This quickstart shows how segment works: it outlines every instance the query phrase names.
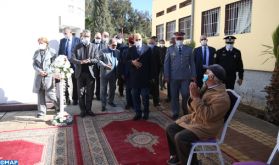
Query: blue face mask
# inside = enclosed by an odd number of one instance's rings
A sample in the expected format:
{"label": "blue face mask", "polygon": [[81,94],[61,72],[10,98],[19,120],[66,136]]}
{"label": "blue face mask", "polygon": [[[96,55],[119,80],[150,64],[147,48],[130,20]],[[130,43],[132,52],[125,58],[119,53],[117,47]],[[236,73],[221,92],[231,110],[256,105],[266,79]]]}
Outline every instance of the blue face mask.
{"label": "blue face mask", "polygon": [[204,74],[203,76],[203,80],[201,81],[206,82],[208,79],[208,75]]}

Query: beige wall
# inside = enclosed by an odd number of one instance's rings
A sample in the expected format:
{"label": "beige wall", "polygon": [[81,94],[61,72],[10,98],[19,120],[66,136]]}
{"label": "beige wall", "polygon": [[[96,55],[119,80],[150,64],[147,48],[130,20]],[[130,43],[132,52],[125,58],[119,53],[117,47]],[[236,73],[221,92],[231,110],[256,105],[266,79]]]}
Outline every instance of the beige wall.
{"label": "beige wall", "polygon": [[[236,34],[237,40],[234,46],[241,50],[245,69],[257,70],[266,71],[273,71],[275,59],[270,60],[264,64],[263,63],[269,56],[267,55],[261,56],[262,51],[266,49],[261,45],[264,44],[272,46],[272,40],[271,36],[273,32],[279,23],[278,8],[279,4],[279,0],[270,0],[266,1],[260,0],[252,0],[252,18],[251,32],[243,34]],[[222,0],[220,3],[220,0],[212,0],[208,1],[204,0],[195,0],[195,7],[194,30],[194,40],[199,47],[199,38],[201,34],[201,12],[218,7],[221,7],[220,12],[220,27],[219,36],[209,37],[209,44],[217,49],[222,48],[225,44],[223,38],[224,38],[225,14],[225,5],[234,2],[238,0]],[[152,34],[156,36],[156,25],[164,23],[164,33],[166,32],[166,28],[165,23],[174,20],[178,21],[178,19],[187,16],[191,15],[191,5],[183,8],[179,9],[179,3],[184,1],[182,0],[177,0],[167,1],[157,0],[153,0],[152,25]],[[177,10],[168,14],[166,13],[166,9],[175,4],[177,4]],[[160,17],[156,18],[156,13],[165,9],[165,15]],[[178,22],[176,22],[176,30],[178,30]]]}

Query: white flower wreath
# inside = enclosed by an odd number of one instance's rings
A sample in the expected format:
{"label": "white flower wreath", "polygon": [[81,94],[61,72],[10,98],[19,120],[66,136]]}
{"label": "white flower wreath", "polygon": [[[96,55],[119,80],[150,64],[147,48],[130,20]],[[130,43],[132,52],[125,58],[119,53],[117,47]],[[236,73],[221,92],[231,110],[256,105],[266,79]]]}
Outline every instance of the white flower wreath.
{"label": "white flower wreath", "polygon": [[55,78],[60,79],[65,79],[70,78],[72,73],[74,73],[73,68],[72,70],[71,65],[68,59],[67,60],[67,56],[63,55],[59,55],[52,64],[53,71]]}

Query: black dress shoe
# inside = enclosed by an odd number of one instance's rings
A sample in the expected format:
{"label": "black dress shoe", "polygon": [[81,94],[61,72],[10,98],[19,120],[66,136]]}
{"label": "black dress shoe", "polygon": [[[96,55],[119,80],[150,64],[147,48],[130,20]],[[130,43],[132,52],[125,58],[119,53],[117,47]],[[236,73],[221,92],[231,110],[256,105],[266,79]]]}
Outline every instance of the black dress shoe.
{"label": "black dress shoe", "polygon": [[91,111],[87,111],[86,114],[90,116],[96,116],[95,113],[94,113]]}
{"label": "black dress shoe", "polygon": [[112,102],[113,103],[108,103],[110,106],[115,107],[116,107],[116,104]]}
{"label": "black dress shoe", "polygon": [[139,115],[135,115],[133,118],[133,120],[140,120],[141,118],[141,116]]}
{"label": "black dress shoe", "polygon": [[86,112],[81,112],[80,114],[80,118],[81,116],[82,118],[86,116]]}
{"label": "black dress shoe", "polygon": [[104,105],[102,108],[102,111],[106,111],[106,107]]}
{"label": "black dress shoe", "polygon": [[169,160],[167,162],[168,165],[178,165],[179,163],[179,161],[176,156],[171,156]]}

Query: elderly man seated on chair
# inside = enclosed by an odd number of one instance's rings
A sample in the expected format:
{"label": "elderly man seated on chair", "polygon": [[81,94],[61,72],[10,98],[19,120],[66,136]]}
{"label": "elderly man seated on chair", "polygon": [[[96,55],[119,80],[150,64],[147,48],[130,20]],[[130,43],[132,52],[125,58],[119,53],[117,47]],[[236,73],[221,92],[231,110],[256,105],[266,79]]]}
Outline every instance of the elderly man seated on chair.
{"label": "elderly man seated on chair", "polygon": [[[188,106],[189,114],[183,116],[167,127],[166,132],[169,147],[170,155],[170,159],[166,162],[170,165],[175,165],[177,164],[186,165],[190,151],[192,146],[191,143],[200,140],[206,140],[217,136],[224,124],[224,118],[230,107],[230,100],[229,96],[226,91],[226,88],[223,82],[225,79],[226,75],[225,71],[222,66],[215,64],[208,67],[204,75],[203,80],[204,84],[201,90],[198,88],[196,83],[192,82],[189,87],[190,95],[188,102]],[[193,165],[198,164],[198,160],[195,154],[191,164]]]}

